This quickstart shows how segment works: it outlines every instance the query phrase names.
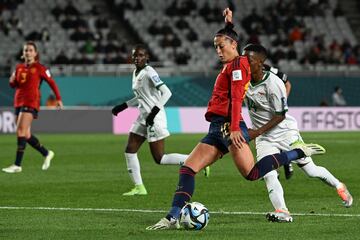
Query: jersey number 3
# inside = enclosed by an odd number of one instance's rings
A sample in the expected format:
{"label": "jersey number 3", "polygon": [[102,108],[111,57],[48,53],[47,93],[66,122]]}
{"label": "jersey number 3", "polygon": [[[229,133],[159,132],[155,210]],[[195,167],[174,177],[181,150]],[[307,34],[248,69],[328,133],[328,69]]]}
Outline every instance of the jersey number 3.
{"label": "jersey number 3", "polygon": [[27,73],[20,73],[20,83],[25,83],[27,79]]}

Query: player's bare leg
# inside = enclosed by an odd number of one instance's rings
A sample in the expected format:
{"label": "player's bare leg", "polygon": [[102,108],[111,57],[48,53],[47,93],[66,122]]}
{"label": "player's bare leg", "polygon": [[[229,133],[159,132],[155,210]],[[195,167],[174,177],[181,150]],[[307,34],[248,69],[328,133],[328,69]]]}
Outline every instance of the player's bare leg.
{"label": "player's bare leg", "polygon": [[30,128],[33,120],[33,116],[32,113],[26,112],[20,112],[18,117],[17,120],[17,144],[16,159],[14,164],[8,167],[2,169],[2,172],[3,171],[7,173],[17,173],[22,171],[21,164],[26,146],[27,139],[30,135]]}
{"label": "player's bare leg", "polygon": [[[18,126],[23,126],[25,122],[25,130],[23,129],[19,131],[26,131],[25,132],[25,134],[23,132],[18,134],[18,136],[22,136],[24,135],[26,136],[26,140],[29,145],[42,154],[45,158],[42,166],[42,170],[47,170],[50,166],[51,162],[55,155],[54,151],[48,150],[40,143],[40,142],[37,137],[34,136],[31,132],[31,125],[33,120],[33,116],[34,115],[30,114],[32,116],[26,115],[23,114],[25,113],[21,113],[21,117],[17,119],[22,119],[26,118],[24,122],[20,122],[19,121]],[[23,127],[18,127],[18,129],[20,128],[21,129]]]}
{"label": "player's bare leg", "polygon": [[249,145],[244,143],[242,147],[243,148],[238,148],[234,145],[233,144],[229,146],[229,150],[233,160],[237,168],[243,177],[249,176],[248,175],[254,166],[254,158],[250,148]]}
{"label": "player's bare leg", "polygon": [[168,165],[183,165],[188,156],[189,155],[174,153],[166,154],[164,153],[165,145],[165,139],[163,139],[153,142],[149,142],[150,150],[154,160],[157,164]]}
{"label": "player's bare leg", "polygon": [[221,157],[221,152],[214,146],[203,143],[199,143],[190,154],[184,165],[191,168],[196,173],[203,169],[207,166],[209,166],[215,162],[215,161]]}
{"label": "player's bare leg", "polygon": [[[152,155],[154,160],[157,164],[168,165],[183,165],[185,161],[188,157],[190,155],[175,153],[164,154],[165,144],[165,139],[161,139],[161,140],[154,142],[150,142],[149,144]],[[204,174],[207,178],[208,177],[210,173],[210,167],[208,166],[204,168]]]}

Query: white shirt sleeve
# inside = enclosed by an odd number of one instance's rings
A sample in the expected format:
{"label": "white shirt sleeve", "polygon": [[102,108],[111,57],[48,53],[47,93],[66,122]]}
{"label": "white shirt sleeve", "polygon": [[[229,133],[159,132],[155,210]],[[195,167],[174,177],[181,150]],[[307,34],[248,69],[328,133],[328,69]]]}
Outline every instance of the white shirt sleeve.
{"label": "white shirt sleeve", "polygon": [[160,78],[157,72],[150,66],[148,66],[147,70],[147,74],[150,80],[154,85],[157,89],[160,85],[164,84],[162,80]]}
{"label": "white shirt sleeve", "polygon": [[161,91],[161,98],[160,98],[158,103],[155,105],[160,108],[163,107],[170,98],[172,94],[169,88],[164,84],[162,84],[159,88],[160,93]]}
{"label": "white shirt sleeve", "polygon": [[268,91],[269,91],[270,103],[276,114],[280,114],[284,113],[288,110],[286,90],[283,82],[277,77],[271,79],[271,84],[269,84]]}

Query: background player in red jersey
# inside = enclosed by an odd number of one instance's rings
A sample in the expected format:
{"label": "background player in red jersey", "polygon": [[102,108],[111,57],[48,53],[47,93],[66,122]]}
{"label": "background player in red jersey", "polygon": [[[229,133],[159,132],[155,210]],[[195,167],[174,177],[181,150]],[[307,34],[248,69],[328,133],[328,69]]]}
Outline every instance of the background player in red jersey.
{"label": "background player in red jersey", "polygon": [[[325,151],[321,146],[314,144],[307,144],[299,143],[293,150],[276,154],[266,156],[255,164],[253,155],[248,144],[250,140],[246,125],[242,118],[241,111],[242,103],[249,83],[251,79],[251,71],[257,72],[258,64],[250,64],[246,56],[239,56],[237,49],[237,34],[233,29],[233,24],[226,20],[226,26],[217,32],[214,39],[214,46],[219,57],[223,64],[223,68],[217,77],[215,84],[205,117],[210,123],[210,127],[208,133],[193,150],[179,171],[179,182],[173,199],[172,206],[166,217],[153,225],[146,228],[152,230],[176,228],[180,227],[178,221],[182,207],[190,200],[195,188],[195,183],[194,178],[196,173],[215,162],[225,154],[229,152],[236,166],[241,174],[248,180],[256,180],[262,177],[267,173],[293,160],[314,154],[324,153]],[[230,9],[225,9],[224,12],[225,20],[232,16]]]}
{"label": "background player in red jersey", "polygon": [[58,107],[62,109],[63,105],[58,88],[54,80],[51,76],[49,71],[43,65],[39,63],[39,54],[36,46],[34,42],[27,42],[23,48],[23,55],[24,63],[17,65],[15,72],[11,75],[9,83],[11,87],[16,89],[14,101],[17,129],[17,147],[15,163],[9,167],[1,169],[5,172],[12,173],[22,172],[21,164],[26,145],[28,143],[45,157],[44,162],[42,166],[42,170],[46,170],[49,168],[51,161],[54,156],[54,152],[46,149],[35,136],[31,134],[31,126],[33,119],[37,118],[38,113],[40,106],[40,85],[43,79],[47,82],[53,91],[56,97]]}

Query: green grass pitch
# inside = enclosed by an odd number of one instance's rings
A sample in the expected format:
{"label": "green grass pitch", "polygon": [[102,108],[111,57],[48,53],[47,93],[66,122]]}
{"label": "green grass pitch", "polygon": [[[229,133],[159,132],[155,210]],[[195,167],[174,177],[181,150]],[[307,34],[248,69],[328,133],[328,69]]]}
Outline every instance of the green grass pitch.
{"label": "green grass pitch", "polygon": [[[316,179],[309,179],[297,166],[292,180],[285,180],[281,169],[280,178],[284,188],[287,204],[291,212],[295,214],[293,223],[288,224],[268,223],[263,214],[272,209],[263,181],[248,182],[238,173],[231,159],[227,155],[212,166],[210,178],[205,178],[201,172],[196,176],[196,188],[193,199],[206,205],[210,212],[210,222],[206,229],[199,231],[146,231],[146,226],[153,224],[161,218],[169,208],[178,179],[178,166],[160,166],[155,164],[150,154],[148,144],[144,144],[139,154],[143,179],[149,194],[141,197],[123,197],[122,193],[128,190],[132,187],[126,168],[123,152],[128,137],[100,134],[37,134],[43,144],[57,153],[48,171],[41,171],[42,159],[41,155],[28,146],[23,160],[23,173],[11,174],[0,173],[0,239],[223,239],[302,239],[360,239],[360,209],[359,205],[360,161],[360,132],[343,133],[303,133],[304,141],[322,144],[328,150],[325,156],[317,156],[313,159],[317,164],[326,167],[337,177],[346,183],[354,197],[353,208],[343,208],[335,190]],[[166,152],[189,153],[203,135],[172,135],[166,141]],[[14,159],[16,138],[14,135],[1,135],[0,140],[0,162],[2,167],[12,164]],[[138,211],[132,210],[154,210],[154,212]],[[219,213],[226,212],[234,214]]]}

